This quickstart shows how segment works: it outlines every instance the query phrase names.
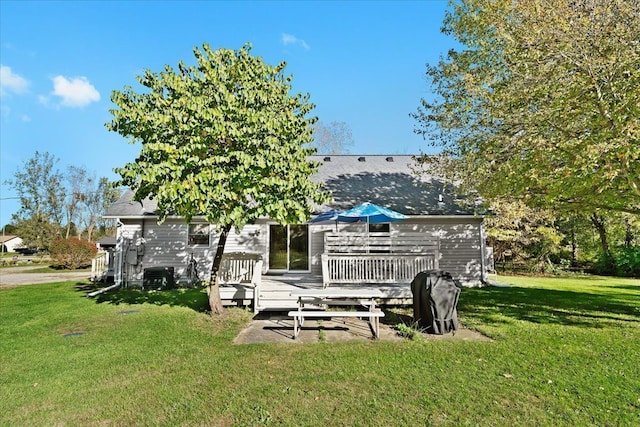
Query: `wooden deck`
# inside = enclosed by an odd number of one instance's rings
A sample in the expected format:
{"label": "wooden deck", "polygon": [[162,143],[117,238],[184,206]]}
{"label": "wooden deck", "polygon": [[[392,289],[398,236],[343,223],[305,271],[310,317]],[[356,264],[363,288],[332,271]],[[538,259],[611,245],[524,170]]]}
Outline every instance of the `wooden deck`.
{"label": "wooden deck", "polygon": [[[322,276],[295,273],[267,274],[251,280],[255,287],[245,283],[221,287],[221,299],[229,304],[252,305],[255,312],[268,311],[288,311],[298,307],[296,298],[291,296],[291,292],[296,289],[325,288],[351,290],[367,290],[380,291],[383,296],[377,303],[381,305],[411,305],[414,299],[409,284],[420,271],[438,268],[439,250],[439,239],[413,232],[391,233],[341,233],[326,232],[324,236],[324,248],[326,252],[322,254]],[[246,257],[241,254],[229,254],[231,269],[239,270],[237,262],[254,262],[252,257]],[[251,270],[245,264],[242,271]]]}
{"label": "wooden deck", "polygon": [[[288,273],[280,275],[264,275],[258,290],[258,306],[255,310],[256,312],[267,311],[286,311],[297,308],[297,298],[290,295],[292,290],[296,289],[323,288],[322,278],[308,274],[300,274]],[[347,284],[343,283],[338,285],[331,285],[331,289],[361,289],[380,290],[384,296],[377,302],[381,305],[411,305],[413,296],[409,284],[405,283],[396,284],[392,283],[378,284],[361,284],[353,283]],[[254,287],[243,285],[221,286],[221,297],[226,304],[235,304],[248,306],[252,305],[254,294]]]}

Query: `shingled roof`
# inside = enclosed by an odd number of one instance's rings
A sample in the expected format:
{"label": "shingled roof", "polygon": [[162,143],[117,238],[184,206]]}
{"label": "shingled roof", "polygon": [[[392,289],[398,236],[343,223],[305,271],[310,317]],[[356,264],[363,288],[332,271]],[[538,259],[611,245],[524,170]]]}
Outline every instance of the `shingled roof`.
{"label": "shingled roof", "polygon": [[334,201],[328,205],[320,207],[318,211],[324,211],[330,208],[344,210],[365,202],[374,203],[407,215],[473,215],[473,210],[460,208],[456,202],[452,185],[445,185],[444,181],[429,173],[421,173],[419,177],[413,171],[416,167],[413,155],[328,155],[326,156],[313,156],[313,160],[322,164],[313,180],[317,182],[324,182],[324,187],[332,193]]}
{"label": "shingled roof", "polygon": [[[316,208],[316,213],[332,209],[348,209],[364,202],[371,202],[405,214],[415,216],[444,215],[473,215],[473,210],[461,208],[456,202],[450,185],[445,186],[445,182],[426,172],[417,177],[411,170],[415,165],[412,155],[317,155],[310,158],[321,164],[318,173],[311,178],[316,182],[323,182],[325,189],[331,191],[333,198],[332,202]],[[153,215],[157,206],[155,201],[147,199],[141,203],[132,201],[133,191],[127,190],[121,198],[108,209],[106,216],[120,218]]]}

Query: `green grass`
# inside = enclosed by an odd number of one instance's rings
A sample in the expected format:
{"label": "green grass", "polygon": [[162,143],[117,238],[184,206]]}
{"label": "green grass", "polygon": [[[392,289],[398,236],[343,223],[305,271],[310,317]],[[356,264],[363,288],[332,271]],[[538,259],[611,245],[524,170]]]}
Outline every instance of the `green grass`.
{"label": "green grass", "polygon": [[147,293],[128,291],[105,295],[97,300],[85,299],[86,286],[73,283],[25,286],[0,290],[0,425],[350,425],[411,426],[415,425],[546,426],[631,426],[640,424],[640,281],[610,278],[549,279],[513,277],[501,279],[515,285],[509,288],[464,289],[458,306],[461,322],[496,339],[492,342],[409,340],[398,342],[233,345],[232,340],[251,317],[249,312],[230,308],[223,317],[211,319],[205,312],[206,294],[193,290]]}

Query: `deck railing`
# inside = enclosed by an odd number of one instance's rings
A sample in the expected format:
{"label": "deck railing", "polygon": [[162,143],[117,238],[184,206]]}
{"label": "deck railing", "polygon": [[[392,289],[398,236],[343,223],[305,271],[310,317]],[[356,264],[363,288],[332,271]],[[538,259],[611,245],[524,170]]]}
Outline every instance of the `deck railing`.
{"label": "deck railing", "polygon": [[322,254],[323,272],[323,287],[331,284],[400,283],[410,283],[419,272],[437,268],[437,253],[429,254],[326,254]]}
{"label": "deck railing", "polygon": [[405,232],[383,233],[377,232],[367,233],[345,232],[330,232],[325,234],[324,239],[324,248],[326,253],[428,253],[437,252],[439,248],[439,242],[437,238],[417,232]]}
{"label": "deck railing", "polygon": [[259,301],[263,262],[261,254],[245,253],[236,252],[238,253],[224,253],[218,273],[221,285],[246,285],[250,288],[246,291],[252,291],[252,295],[254,311],[257,311],[260,305]]}
{"label": "deck railing", "polygon": [[437,238],[416,232],[390,233],[337,233],[325,233],[325,252],[322,256],[323,286],[331,284],[348,284],[369,283],[374,284],[410,283],[419,272],[438,268],[439,242]]}
{"label": "deck railing", "polygon": [[262,259],[261,255],[257,254],[240,252],[232,252],[223,254],[219,271],[219,275],[220,283],[225,284],[230,284],[251,283],[254,276],[255,267],[258,261]]}
{"label": "deck railing", "polygon": [[103,281],[107,273],[108,263],[108,256],[107,252],[99,252],[93,260],[92,258],[92,263],[91,280],[95,282],[96,281]]}

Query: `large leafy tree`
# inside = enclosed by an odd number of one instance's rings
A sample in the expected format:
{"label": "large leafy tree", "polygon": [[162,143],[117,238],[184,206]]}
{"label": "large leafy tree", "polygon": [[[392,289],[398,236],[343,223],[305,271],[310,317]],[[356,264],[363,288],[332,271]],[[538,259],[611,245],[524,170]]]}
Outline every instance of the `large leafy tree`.
{"label": "large leafy tree", "polygon": [[285,62],[272,66],[252,54],[250,44],[238,50],[221,49],[215,50],[205,43],[202,48],[193,48],[197,64],[190,66],[180,62],[176,71],[168,65],[159,74],[147,70],[137,79],[145,90],[139,93],[129,87],[112,93],[112,100],[118,108],[112,110],[113,119],[106,128],[129,138],[132,143],[141,142],[141,150],[136,160],[117,170],[121,177],[121,183],[135,190],[135,199],[154,198],[158,204],[158,215],[162,221],[169,215],[181,215],[188,221],[198,214],[219,228],[220,236],[211,271],[210,302],[212,313],[222,313],[217,274],[227,237],[233,226],[237,230],[261,217],[269,217],[281,223],[292,223],[306,221],[314,203],[324,202],[326,198],[319,185],[308,179],[317,169],[317,164],[307,161],[312,151],[309,144],[313,141],[311,125],[317,120],[306,116],[313,108],[308,95],[290,94],[292,77],[284,74]]}
{"label": "large leafy tree", "polygon": [[58,158],[47,152],[36,151],[33,157],[25,161],[21,168],[15,171],[13,179],[7,181],[16,192],[20,200],[20,209],[11,219],[17,227],[17,231],[22,238],[25,245],[29,247],[47,249],[52,241],[59,236],[61,232],[60,225],[64,216],[64,202],[66,191],[63,184],[64,178],[62,174],[57,168]]}
{"label": "large leafy tree", "polygon": [[473,187],[487,198],[518,197],[530,205],[594,212],[604,209],[639,214],[640,205],[640,0],[559,0],[551,2],[542,0],[463,0],[455,3],[445,19],[443,31],[455,37],[464,47],[449,52],[437,65],[427,65],[427,75],[435,95],[432,99],[423,99],[421,108],[413,115],[417,122],[416,130],[441,149],[443,156],[422,159],[438,164],[469,188]]}

